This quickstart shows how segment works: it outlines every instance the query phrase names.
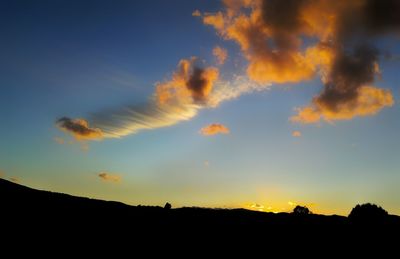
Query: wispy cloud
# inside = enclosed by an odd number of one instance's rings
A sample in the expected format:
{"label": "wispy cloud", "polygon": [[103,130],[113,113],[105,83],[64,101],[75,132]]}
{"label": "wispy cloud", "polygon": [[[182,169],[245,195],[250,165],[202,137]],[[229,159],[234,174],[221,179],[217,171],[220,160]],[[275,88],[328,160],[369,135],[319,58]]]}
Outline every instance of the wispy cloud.
{"label": "wispy cloud", "polygon": [[179,62],[177,69],[169,80],[156,83],[154,94],[151,96],[147,103],[140,105],[122,106],[118,108],[97,112],[89,116],[87,120],[81,119],[72,119],[65,117],[58,120],[56,124],[61,129],[71,134],[78,140],[98,140],[104,138],[117,138],[137,133],[142,130],[147,130],[171,126],[183,121],[189,120],[196,116],[199,110],[216,107],[225,101],[234,99],[243,94],[266,89],[269,89],[270,84],[261,84],[251,81],[245,76],[239,76],[235,75],[231,81],[219,79],[219,72],[217,68],[211,67],[203,67],[201,63],[196,57],[188,59],[184,59]]}
{"label": "wispy cloud", "polygon": [[121,181],[121,176],[116,174],[103,171],[103,172],[98,173],[97,176],[102,180],[108,182],[114,182],[116,183]]}
{"label": "wispy cloud", "polygon": [[230,132],[229,128],[228,128],[222,124],[217,123],[213,123],[204,127],[200,130],[200,134],[204,135],[205,136],[210,136],[218,134],[229,134]]}
{"label": "wispy cloud", "polygon": [[198,10],[196,10],[192,12],[192,16],[199,17],[201,16],[201,12]]}
{"label": "wispy cloud", "polygon": [[252,210],[260,211],[264,211],[264,206],[260,204],[256,203],[252,203],[254,204],[250,204],[249,208]]}
{"label": "wispy cloud", "polygon": [[228,53],[227,50],[219,46],[216,46],[213,50],[213,54],[215,57],[219,65],[223,65],[228,57]]}
{"label": "wispy cloud", "polygon": [[293,137],[301,137],[302,135],[303,134],[299,131],[293,131],[292,134]]}
{"label": "wispy cloud", "polygon": [[63,138],[59,137],[54,137],[53,140],[57,143],[61,145],[65,144],[65,140]]}

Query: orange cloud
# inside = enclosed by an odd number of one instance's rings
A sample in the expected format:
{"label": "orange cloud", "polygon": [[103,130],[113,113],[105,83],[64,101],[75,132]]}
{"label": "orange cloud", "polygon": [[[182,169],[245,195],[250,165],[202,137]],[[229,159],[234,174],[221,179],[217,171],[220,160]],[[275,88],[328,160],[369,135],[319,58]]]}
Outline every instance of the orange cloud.
{"label": "orange cloud", "polygon": [[63,138],[59,137],[54,137],[53,139],[56,143],[61,144],[59,145],[65,144],[65,140]]}
{"label": "orange cloud", "polygon": [[114,174],[112,174],[108,172],[102,172],[98,173],[98,178],[99,176],[101,180],[108,182],[120,182],[121,180],[121,176]]}
{"label": "orange cloud", "polygon": [[299,131],[293,131],[292,134],[293,137],[301,137],[302,135],[303,134]]}
{"label": "orange cloud", "polygon": [[199,133],[205,136],[209,136],[219,134],[229,134],[230,132],[229,128],[223,125],[218,123],[214,123],[202,128]]}
{"label": "orange cloud", "polygon": [[201,12],[199,10],[195,10],[194,12],[193,10],[192,16],[199,17],[201,16]]}
{"label": "orange cloud", "polygon": [[390,90],[381,89],[369,86],[363,86],[358,89],[356,98],[348,102],[343,102],[334,109],[318,101],[318,97],[314,99],[311,105],[298,109],[298,114],[292,117],[290,121],[307,124],[308,123],[314,123],[318,122],[322,119],[329,122],[337,120],[349,120],[357,116],[369,116],[377,114],[382,109],[385,107],[389,107],[394,105],[394,99]]}
{"label": "orange cloud", "polygon": [[205,24],[214,26],[215,28],[219,30],[223,30],[225,26],[225,21],[224,16],[222,12],[219,12],[215,14],[211,14],[207,13],[203,15],[203,23]]}
{"label": "orange cloud", "polygon": [[63,118],[58,119],[56,123],[59,128],[73,135],[74,138],[78,140],[98,140],[103,138],[103,134],[101,130],[97,128],[90,128],[88,123],[86,120],[82,119],[71,119],[67,117],[63,117]]}
{"label": "orange cloud", "polygon": [[[350,119],[356,116],[364,116],[376,114],[384,107],[393,105],[393,98],[389,91],[368,87],[373,83],[375,75],[379,73],[378,52],[375,48],[367,43],[371,38],[390,33],[397,35],[400,31],[400,23],[398,19],[394,19],[400,11],[400,5],[393,1],[360,0],[354,1],[295,0],[291,1],[256,0],[240,1],[224,0],[225,10],[214,14],[208,13],[202,16],[204,24],[213,26],[219,35],[225,39],[235,41],[240,47],[248,63],[246,71],[249,78],[260,83],[295,83],[313,78],[318,74],[324,84],[324,90],[312,100],[312,104],[298,110],[298,115],[291,118],[292,121],[311,123],[320,121],[321,117],[325,120],[343,120]],[[354,43],[365,42],[362,46]]]}
{"label": "orange cloud", "polygon": [[260,211],[264,211],[264,206],[257,203],[252,203],[254,204],[250,204],[249,208],[252,210]]}
{"label": "orange cloud", "polygon": [[217,59],[217,63],[220,65],[224,64],[228,56],[227,50],[219,46],[216,46],[213,50],[213,54],[216,58]]}
{"label": "orange cloud", "polygon": [[218,79],[219,73],[218,68],[210,67],[202,68],[196,64],[198,58],[187,59],[182,59],[179,63],[177,71],[173,75],[171,80],[156,84],[156,98],[161,105],[175,103],[191,104],[198,103],[206,103],[207,99],[213,88],[214,82]]}

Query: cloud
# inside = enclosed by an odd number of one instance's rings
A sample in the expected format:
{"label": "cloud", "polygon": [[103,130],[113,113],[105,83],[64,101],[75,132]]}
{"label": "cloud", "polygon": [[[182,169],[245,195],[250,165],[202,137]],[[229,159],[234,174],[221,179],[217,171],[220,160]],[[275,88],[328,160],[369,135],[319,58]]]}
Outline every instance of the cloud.
{"label": "cloud", "polygon": [[249,80],[246,76],[240,75],[234,75],[231,80],[224,80],[219,77],[219,72],[217,68],[204,66],[197,58],[193,57],[189,59],[182,59],[178,64],[176,71],[172,74],[171,78],[155,84],[155,90],[153,95],[149,99],[147,103],[136,105],[122,106],[112,109],[104,110],[94,113],[86,119],[75,119],[63,118],[57,121],[58,127],[65,131],[70,133],[79,140],[95,140],[103,138],[117,138],[136,133],[143,130],[147,130],[171,126],[183,121],[189,120],[196,116],[199,110],[207,108],[214,108],[225,101],[234,99],[243,94],[269,89],[270,85],[257,83]]}
{"label": "cloud", "polygon": [[308,106],[304,107],[298,109],[298,114],[290,118],[292,122],[297,122],[306,124],[319,122],[322,119],[329,122],[332,122],[336,120],[349,120],[357,116],[369,116],[377,114],[382,108],[394,105],[394,100],[390,90],[381,89],[374,87],[364,86],[357,89],[356,97],[348,101],[343,101],[334,107],[337,107],[333,110],[328,106],[326,106],[322,103],[318,103],[318,97],[313,100],[313,103]]}
{"label": "cloud", "polygon": [[201,12],[199,10],[195,10],[194,12],[193,10],[192,16],[199,17],[201,16]]}
{"label": "cloud", "polygon": [[213,50],[213,54],[216,58],[219,65],[223,65],[225,62],[228,56],[227,50],[219,46],[216,46]]}
{"label": "cloud", "polygon": [[59,119],[58,119],[56,123],[59,128],[71,134],[78,140],[98,140],[103,138],[103,134],[101,130],[97,128],[91,128],[90,129],[89,124],[86,120],[82,119],[71,119],[67,117],[63,117]]}
{"label": "cloud", "polygon": [[116,174],[112,174],[108,172],[101,172],[99,173],[98,174],[98,178],[99,176],[101,180],[108,182],[120,182],[121,180],[121,176],[120,176]]}
{"label": "cloud", "polygon": [[204,127],[200,130],[200,134],[204,135],[205,136],[209,136],[219,134],[229,134],[230,132],[229,128],[221,124],[217,123],[213,123]]}
{"label": "cloud", "polygon": [[65,144],[65,140],[63,138],[59,137],[54,137],[53,140],[57,143],[61,145]]}
{"label": "cloud", "polygon": [[318,95],[314,97],[311,104],[298,110],[298,114],[290,119],[295,122],[306,123],[314,123],[323,119],[329,122],[336,120],[348,120],[358,116],[366,116],[375,114],[385,107],[391,107],[394,103],[393,96],[389,90],[380,89],[369,85],[373,83],[375,76],[380,74],[378,62],[378,50],[369,46],[362,45],[354,47],[353,53],[345,53],[339,49],[336,54],[331,66],[327,77],[325,80],[325,86],[322,92]]}
{"label": "cloud", "polygon": [[292,134],[293,137],[301,137],[302,135],[303,134],[299,131],[293,131]]}
{"label": "cloud", "polygon": [[196,103],[204,104],[206,101],[213,88],[213,85],[219,76],[219,72],[217,68],[209,67],[204,68],[200,66],[197,58],[193,57],[190,59],[183,59],[179,62],[177,71],[173,74],[172,79],[167,81],[156,84],[156,98],[161,105],[175,103]]}
{"label": "cloud", "polygon": [[317,122],[323,119],[329,121],[350,119],[356,116],[366,116],[375,114],[385,107],[391,106],[394,102],[391,92],[372,86],[376,75],[380,73],[378,63],[379,51],[371,45],[372,40],[379,36],[400,33],[400,21],[397,16],[400,11],[400,3],[395,0],[382,1],[378,0],[340,1],[310,0],[289,0],[285,1],[267,0],[230,1],[224,1],[225,10],[214,13],[204,13],[201,17],[204,24],[213,26],[221,37],[227,40],[233,40],[239,45],[244,56],[248,61],[246,70],[249,78],[259,83],[296,83],[319,76],[324,85],[322,92],[313,98],[311,104],[299,109],[297,115],[292,117],[291,121],[307,123]]}
{"label": "cloud", "polygon": [[256,203],[254,203],[249,206],[251,210],[262,211],[264,211],[264,206]]}

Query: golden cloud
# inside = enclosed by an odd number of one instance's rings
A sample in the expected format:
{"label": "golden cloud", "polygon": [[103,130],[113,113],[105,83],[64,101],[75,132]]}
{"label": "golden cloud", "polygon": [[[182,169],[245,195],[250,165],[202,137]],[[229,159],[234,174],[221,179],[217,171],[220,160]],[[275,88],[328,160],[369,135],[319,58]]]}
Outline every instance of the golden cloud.
{"label": "golden cloud", "polygon": [[396,1],[359,0],[355,1],[297,0],[280,1],[266,0],[255,0],[241,1],[225,0],[225,10],[213,14],[207,13],[201,16],[204,24],[213,26],[219,35],[225,39],[237,42],[248,62],[247,74],[250,79],[260,83],[295,83],[313,78],[319,74],[324,85],[323,91],[315,98],[310,105],[298,110],[298,115],[293,117],[291,121],[308,122],[317,122],[322,118],[326,120],[334,120],[349,119],[355,116],[365,116],[375,114],[384,107],[393,105],[393,97],[389,91],[368,87],[373,83],[375,74],[379,73],[378,52],[375,48],[367,44],[370,38],[400,32],[400,20],[396,18],[400,10],[400,4]]}
{"label": "golden cloud", "polygon": [[216,58],[217,59],[217,63],[220,65],[224,64],[228,56],[227,50],[219,46],[216,46],[213,50],[213,54]]}
{"label": "golden cloud", "polygon": [[178,103],[184,104],[203,103],[207,102],[207,98],[212,91],[214,82],[218,79],[219,73],[218,68],[210,67],[202,68],[196,64],[197,58],[194,57],[190,59],[183,59],[179,62],[177,71],[173,75],[171,80],[156,84],[156,98],[161,105],[165,104]]}
{"label": "golden cloud", "polygon": [[108,172],[100,172],[99,174],[98,172],[98,177],[102,180],[108,182],[120,182],[121,180],[121,176],[120,176],[116,174],[112,174]]}
{"label": "golden cloud", "polygon": [[63,138],[59,137],[54,137],[53,140],[57,143],[61,145],[65,144],[65,140]]}
{"label": "golden cloud", "polygon": [[229,128],[228,128],[222,124],[217,123],[213,123],[204,127],[200,130],[200,134],[204,135],[205,136],[209,136],[219,134],[229,134],[230,132]]}
{"label": "golden cloud", "polygon": [[201,12],[199,10],[195,10],[194,12],[193,10],[192,16],[199,17],[201,16]]}
{"label": "golden cloud", "polygon": [[358,89],[357,92],[356,98],[350,101],[341,103],[334,109],[326,105],[317,98],[314,98],[313,103],[308,106],[298,109],[298,114],[292,117],[291,121],[305,124],[318,122],[322,119],[329,122],[332,122],[336,120],[349,120],[357,116],[369,116],[377,114],[382,109],[385,107],[389,107],[394,105],[394,99],[392,93],[388,90],[378,88],[370,86],[363,86]]}
{"label": "golden cloud", "polygon": [[99,140],[103,138],[103,134],[101,130],[98,128],[91,128],[90,129],[89,124],[86,120],[82,119],[71,119],[67,117],[63,117],[63,118],[58,119],[56,123],[59,128],[73,135],[74,138],[78,140]]}
{"label": "golden cloud", "polygon": [[302,135],[303,134],[299,131],[293,131],[292,134],[293,137],[301,137]]}

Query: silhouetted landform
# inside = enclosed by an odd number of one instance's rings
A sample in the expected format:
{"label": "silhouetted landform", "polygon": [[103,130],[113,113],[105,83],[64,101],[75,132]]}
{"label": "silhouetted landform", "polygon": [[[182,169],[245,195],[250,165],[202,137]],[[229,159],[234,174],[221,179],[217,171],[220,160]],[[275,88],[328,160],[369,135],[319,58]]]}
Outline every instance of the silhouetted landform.
{"label": "silhouetted landform", "polygon": [[154,206],[130,206],[120,202],[108,201],[78,197],[65,194],[37,190],[4,180],[0,178],[0,215],[3,226],[18,229],[23,232],[27,229],[38,231],[50,231],[49,236],[58,235],[65,232],[75,235],[93,235],[93,233],[105,233],[111,231],[122,231],[134,236],[140,233],[157,236],[181,233],[180,237],[184,238],[201,233],[214,236],[237,236],[250,237],[256,233],[264,233],[266,238],[281,236],[295,240],[301,237],[310,236],[317,239],[332,235],[341,235],[350,239],[354,233],[367,232],[371,234],[371,230],[378,230],[398,234],[400,229],[400,216],[390,215],[380,207],[370,204],[358,205],[353,209],[348,217],[334,215],[330,216],[313,214],[307,207],[297,206],[292,213],[274,213],[260,212],[243,209],[218,209],[187,207],[183,208],[172,208],[171,204],[166,203],[164,207]]}

